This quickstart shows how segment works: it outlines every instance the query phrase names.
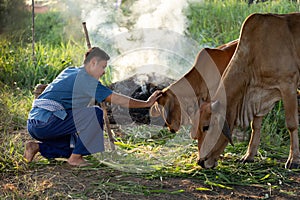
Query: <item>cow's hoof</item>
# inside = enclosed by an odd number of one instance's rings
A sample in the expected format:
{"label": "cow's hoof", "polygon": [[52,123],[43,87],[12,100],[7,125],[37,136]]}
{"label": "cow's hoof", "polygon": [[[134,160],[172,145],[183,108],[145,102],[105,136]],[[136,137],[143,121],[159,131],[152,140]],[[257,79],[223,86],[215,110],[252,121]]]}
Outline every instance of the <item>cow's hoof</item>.
{"label": "cow's hoof", "polygon": [[300,167],[300,165],[297,163],[292,163],[288,162],[285,164],[285,168],[288,169],[299,169]]}
{"label": "cow's hoof", "polygon": [[216,161],[210,164],[211,163],[207,162],[207,160],[198,160],[197,163],[199,165],[204,169],[214,169],[218,164]]}
{"label": "cow's hoof", "polygon": [[205,168],[205,164],[203,163],[206,161],[202,160],[199,159],[197,162],[197,164],[203,168]]}

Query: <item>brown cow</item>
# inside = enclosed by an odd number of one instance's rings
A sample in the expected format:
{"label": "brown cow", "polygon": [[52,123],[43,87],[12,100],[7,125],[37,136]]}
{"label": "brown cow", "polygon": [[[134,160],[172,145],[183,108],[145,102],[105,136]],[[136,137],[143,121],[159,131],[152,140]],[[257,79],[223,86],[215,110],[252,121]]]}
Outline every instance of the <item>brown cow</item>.
{"label": "brown cow", "polygon": [[[228,136],[233,129],[239,126],[246,127],[251,122],[252,133],[247,152],[242,159],[242,161],[253,161],[256,154],[260,140],[260,131],[262,119],[273,107],[276,102],[282,99],[285,111],[286,124],[290,134],[290,151],[289,156],[285,165],[286,168],[298,168],[300,163],[298,131],[297,87],[299,87],[300,53],[300,13],[282,14],[254,14],[249,16],[243,24],[240,35],[239,43],[235,53],[227,68],[222,76],[218,89],[211,102],[202,103],[200,110],[200,120],[198,129],[195,134],[198,139],[199,158],[198,163],[204,168],[211,168],[217,165],[217,161],[220,155],[231,140]],[[227,135],[221,134],[222,130]]]}
{"label": "brown cow", "polygon": [[[209,87],[216,87],[220,79],[220,74],[222,74],[235,51],[238,41],[239,40],[235,40],[216,48],[206,48],[200,51],[196,57],[194,65],[189,72],[188,72],[180,79],[168,87],[164,89],[162,95],[151,108],[150,113],[153,116],[162,115],[166,124],[171,132],[175,132],[179,130],[181,124],[184,124],[191,115],[194,115],[195,110],[198,110],[200,103],[204,100],[209,100],[210,98],[208,86]],[[211,63],[210,69],[206,69],[207,63]],[[210,77],[213,76],[210,80],[205,80],[205,77]],[[196,137],[191,134],[192,139]],[[204,74],[210,73],[210,76]],[[206,70],[212,70],[209,72]]]}

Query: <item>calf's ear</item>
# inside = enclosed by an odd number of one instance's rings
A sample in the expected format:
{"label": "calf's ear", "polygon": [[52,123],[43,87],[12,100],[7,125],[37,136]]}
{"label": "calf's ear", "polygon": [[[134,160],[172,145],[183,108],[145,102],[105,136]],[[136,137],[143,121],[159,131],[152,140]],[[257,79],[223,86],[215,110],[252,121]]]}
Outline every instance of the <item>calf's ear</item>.
{"label": "calf's ear", "polygon": [[161,114],[161,112],[159,104],[156,102],[155,102],[150,109],[150,116],[153,117],[159,117]]}

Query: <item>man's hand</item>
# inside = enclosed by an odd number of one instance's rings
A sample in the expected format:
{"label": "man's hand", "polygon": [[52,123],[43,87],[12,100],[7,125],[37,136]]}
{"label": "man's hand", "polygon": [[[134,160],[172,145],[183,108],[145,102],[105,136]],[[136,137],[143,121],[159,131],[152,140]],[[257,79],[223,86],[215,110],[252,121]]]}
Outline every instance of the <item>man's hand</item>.
{"label": "man's hand", "polygon": [[155,102],[156,100],[162,96],[162,92],[159,90],[157,90],[148,98],[147,103],[148,106],[146,107],[151,107]]}

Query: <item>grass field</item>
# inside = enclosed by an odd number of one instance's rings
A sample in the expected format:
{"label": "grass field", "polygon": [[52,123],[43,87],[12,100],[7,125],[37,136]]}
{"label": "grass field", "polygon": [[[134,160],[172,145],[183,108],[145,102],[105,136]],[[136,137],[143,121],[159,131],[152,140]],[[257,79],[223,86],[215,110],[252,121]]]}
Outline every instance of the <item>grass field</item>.
{"label": "grass field", "polygon": [[[172,134],[162,127],[144,125],[140,126],[127,126],[121,127],[121,131],[124,135],[116,138],[117,152],[108,152],[86,158],[94,165],[84,168],[71,168],[61,160],[48,161],[40,156],[32,163],[26,164],[23,159],[24,141],[30,139],[26,131],[26,120],[33,98],[32,90],[37,83],[49,83],[61,70],[70,65],[77,66],[81,65],[82,58],[77,55],[82,55],[85,50],[84,40],[77,42],[65,39],[59,44],[51,44],[40,42],[36,43],[35,50],[35,62],[32,58],[31,44],[21,41],[12,41],[7,37],[1,36],[0,43],[0,126],[0,178],[1,182],[0,199],[118,199],[122,198],[135,199],[166,199],[175,198],[182,199],[213,198],[227,199],[231,197],[239,199],[252,198],[266,199],[278,196],[283,198],[296,199],[300,189],[299,170],[284,170],[284,163],[288,155],[289,136],[285,128],[284,116],[281,102],[277,104],[274,109],[265,119],[263,124],[262,143],[255,163],[243,164],[236,162],[246,151],[247,142],[235,141],[235,147],[228,146],[223,154],[218,167],[212,170],[205,170],[196,164],[197,154],[197,142],[190,140],[188,127],[183,127],[178,134]],[[189,20],[186,36],[194,39],[204,46],[216,46],[238,38],[240,26],[245,18],[251,13],[260,12],[288,13],[300,11],[300,5],[292,1],[270,1],[249,6],[243,1],[225,0],[221,1],[213,0],[207,0],[202,3],[192,3],[188,9],[184,11]],[[111,79],[109,72],[104,79],[107,85]]]}

